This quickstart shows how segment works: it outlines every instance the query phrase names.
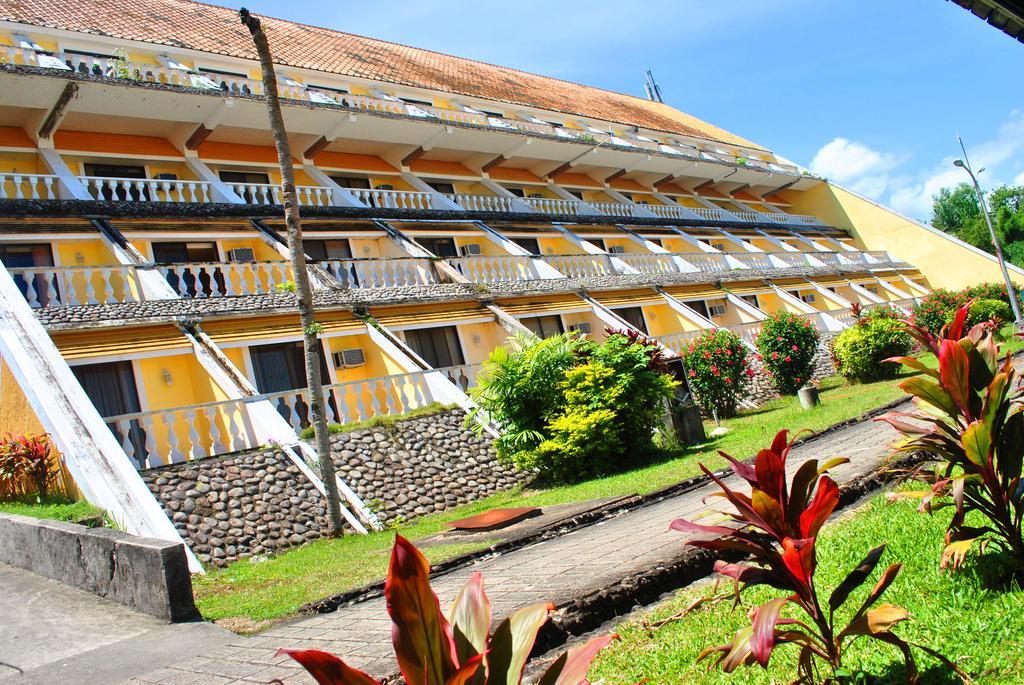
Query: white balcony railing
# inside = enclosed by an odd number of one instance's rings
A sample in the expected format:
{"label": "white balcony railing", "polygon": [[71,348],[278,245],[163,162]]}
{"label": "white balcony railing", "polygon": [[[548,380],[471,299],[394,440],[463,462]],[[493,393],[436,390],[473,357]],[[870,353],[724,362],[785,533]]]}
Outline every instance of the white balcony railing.
{"label": "white balcony railing", "polygon": [[320,266],[333,276],[345,288],[371,288],[417,286],[430,284],[439,282],[430,258],[411,258],[365,259],[337,259],[318,262]]}
{"label": "white balcony railing", "polygon": [[756,340],[763,326],[763,322],[758,321],[728,327],[735,333],[745,342],[752,346],[756,346]]}
{"label": "white balcony railing", "polygon": [[25,199],[32,200],[47,199],[58,199],[58,177],[54,175],[15,173],[0,173],[0,199]]}
{"label": "white balcony railing", "polygon": [[636,216],[639,211],[644,207],[640,205],[631,203],[597,202],[590,202],[589,205],[603,214],[613,216]]}
{"label": "white balcony railing", "polygon": [[476,386],[480,372],[482,368],[482,364],[468,364],[458,366],[444,367],[436,369],[446,377],[454,384],[465,392],[471,388]]}
{"label": "white balcony railing", "polygon": [[669,334],[657,337],[657,340],[663,345],[677,354],[682,354],[689,346],[691,342],[707,332],[706,330],[693,330],[679,333]]}
{"label": "white balcony railing", "polygon": [[852,310],[848,308],[841,308],[837,309],[824,312],[839,321],[844,327],[848,327],[854,325],[856,321],[856,318],[853,314]]}
{"label": "white balcony railing", "polygon": [[718,208],[696,207],[688,209],[699,217],[706,220],[723,221],[736,221],[737,219],[733,214],[723,209]]}
{"label": "white balcony railing", "polygon": [[[283,203],[283,197],[282,186],[275,184],[251,183],[228,183],[229,187],[248,204],[263,205],[279,205]],[[319,186],[296,186],[296,192],[297,200],[300,206],[332,206],[332,194],[330,189]]]}
{"label": "white balcony railing", "polygon": [[95,201],[141,201],[179,203],[188,202],[209,202],[211,197],[208,183],[204,181],[124,178],[89,176],[79,176],[78,178]]}
{"label": "white balcony railing", "polygon": [[135,266],[57,267],[38,267],[7,268],[32,308],[93,304],[104,304],[139,301],[143,299],[143,293]]}
{"label": "white balcony railing", "polygon": [[730,256],[736,259],[751,269],[770,269],[774,267],[767,253],[744,252],[742,253],[730,253]]}
{"label": "white balcony railing", "polygon": [[798,252],[775,252],[770,253],[772,257],[784,263],[789,267],[804,267],[809,265],[808,258],[806,254]]}
{"label": "white balcony railing", "polygon": [[679,219],[692,218],[687,215],[691,210],[685,207],[679,206],[649,204],[644,207],[658,217],[662,218]]}
{"label": "white balcony railing", "polygon": [[458,271],[469,280],[475,283],[492,283],[534,280],[540,278],[531,257],[516,255],[501,255],[499,256],[470,256],[454,258],[446,258],[446,262]]}
{"label": "white balcony railing", "polygon": [[244,399],[232,399],[222,401],[176,408],[162,409],[107,417],[104,420],[137,468],[142,469],[246,449],[258,446]]}
{"label": "white balcony railing", "polygon": [[[425,406],[434,401],[424,371],[408,373],[334,384],[324,386],[328,407],[328,417],[331,422],[341,424],[362,420],[374,416],[400,414]],[[297,430],[310,425],[307,388],[267,394],[260,397],[269,400],[282,416]]]}
{"label": "white balcony railing", "polygon": [[544,255],[542,259],[565,276],[570,278],[591,277],[614,275],[618,272],[612,264],[610,256],[606,255],[582,254],[574,254],[570,255]]}
{"label": "white balcony railing", "polygon": [[276,292],[276,286],[283,285],[293,280],[290,265],[286,262],[196,262],[156,265],[157,269],[181,297],[192,298],[217,297],[268,294]]}
{"label": "white balcony railing", "polygon": [[664,254],[634,253],[617,253],[612,256],[617,258],[630,267],[641,273],[649,274],[664,273],[674,273],[678,272],[678,268],[670,255]]}
{"label": "white balcony railing", "polygon": [[458,194],[446,194],[446,196],[465,210],[472,211],[511,212],[515,211],[513,204],[513,198],[494,195],[477,195],[456,193]]}
{"label": "white balcony railing", "polygon": [[695,253],[676,253],[680,258],[700,271],[709,273],[723,271],[727,271],[732,269],[725,254],[719,253],[693,252]]}
{"label": "white balcony railing", "polygon": [[577,200],[572,200],[549,198],[525,198],[524,201],[532,208],[538,212],[550,214],[576,215],[581,213],[582,202]]}
{"label": "white balcony railing", "polygon": [[350,189],[349,192],[366,207],[371,207],[393,209],[428,210],[433,208],[432,194],[427,192],[371,189]]}

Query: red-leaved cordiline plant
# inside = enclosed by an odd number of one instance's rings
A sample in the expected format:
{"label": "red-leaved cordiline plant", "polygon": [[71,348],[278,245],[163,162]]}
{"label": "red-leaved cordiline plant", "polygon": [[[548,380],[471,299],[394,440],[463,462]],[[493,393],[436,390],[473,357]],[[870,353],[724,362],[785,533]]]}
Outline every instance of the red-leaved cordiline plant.
{"label": "red-leaved cordiline plant", "polygon": [[[901,452],[922,452],[941,461],[936,468],[916,470],[916,477],[932,486],[927,492],[896,492],[892,498],[922,497],[921,511],[930,512],[939,506],[947,506],[950,496],[955,511],[948,528],[940,566],[958,568],[975,541],[981,549],[990,544],[1003,549],[1018,568],[1024,568],[1024,541],[1021,536],[1024,513],[1024,486],[1021,479],[1024,460],[1024,408],[1016,372],[1008,355],[1001,364],[992,326],[982,322],[963,334],[971,303],[960,307],[950,324],[942,330],[942,337],[936,337],[923,327],[907,324],[911,335],[938,358],[938,369],[931,369],[915,358],[903,357],[888,360],[909,366],[924,374],[902,381],[898,386],[914,397],[916,412],[892,412],[880,418],[910,438],[897,449]],[[968,525],[967,514],[978,511],[986,520],[983,526]]]}
{"label": "red-leaved cordiline plant", "polygon": [[[524,668],[541,626],[547,621],[553,605],[541,603],[520,609],[503,620],[491,634],[491,606],[484,591],[482,575],[474,572],[459,593],[447,615],[442,612],[438,599],[429,584],[429,563],[416,547],[401,536],[396,536],[385,587],[388,612],[392,619],[392,639],[399,668],[407,685],[517,685],[521,680]],[[594,657],[616,637],[608,634],[569,649],[556,659],[540,679],[537,685],[579,685],[587,683],[586,676]],[[322,685],[377,685],[378,681],[365,673],[349,666],[333,655],[317,650],[284,650],[279,651],[294,658]]]}
{"label": "red-leaved cordiline plant", "polygon": [[[750,610],[751,624],[737,631],[731,643],[707,648],[698,657],[699,661],[717,654],[716,664],[728,673],[743,665],[759,664],[766,668],[774,649],[781,644],[795,644],[799,649],[797,683],[838,682],[846,646],[860,637],[873,638],[897,647],[903,653],[909,679],[916,679],[916,669],[908,643],[892,633],[893,626],[910,618],[906,609],[889,604],[874,605],[900,572],[901,564],[889,565],[859,607],[844,624],[837,624],[836,613],[872,574],[886,546],[874,547],[822,604],[814,579],[816,567],[816,537],[839,503],[839,487],[825,472],[846,460],[838,457],[820,465],[814,458],[801,464],[788,484],[786,477],[786,464],[791,445],[787,431],[780,431],[769,448],[759,451],[752,466],[721,453],[730,462],[732,471],[750,485],[751,495],[735,491],[701,464],[703,471],[722,489],[720,494],[733,508],[722,512],[726,520],[721,525],[703,525],[679,518],[671,523],[672,529],[701,536],[686,541],[692,546],[747,555],[749,559],[739,563],[716,562],[715,571],[735,580],[735,598],[748,586],[767,585],[787,593]],[[801,616],[794,618],[781,616],[785,608],[794,607]],[[822,663],[831,674],[822,679],[816,676]]]}

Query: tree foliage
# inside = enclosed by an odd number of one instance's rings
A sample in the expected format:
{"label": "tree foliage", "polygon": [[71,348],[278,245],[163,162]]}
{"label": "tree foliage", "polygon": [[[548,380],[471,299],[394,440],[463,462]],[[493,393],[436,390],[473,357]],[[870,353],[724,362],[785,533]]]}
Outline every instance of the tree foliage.
{"label": "tree foliage", "polygon": [[[932,225],[986,252],[994,253],[991,237],[978,203],[974,188],[965,182],[953,188],[943,188],[933,198]],[[986,199],[997,236],[1004,249],[1006,258],[1019,266],[1024,265],[1024,186],[1004,186],[994,189]]]}

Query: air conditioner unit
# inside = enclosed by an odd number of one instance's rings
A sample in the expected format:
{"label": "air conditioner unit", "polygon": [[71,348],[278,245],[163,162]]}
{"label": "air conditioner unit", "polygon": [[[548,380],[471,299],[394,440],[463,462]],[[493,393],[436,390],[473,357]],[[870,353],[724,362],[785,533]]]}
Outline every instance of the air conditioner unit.
{"label": "air conditioner unit", "polygon": [[813,303],[816,299],[815,294],[809,293],[802,296],[801,295],[801,299],[806,303]]}
{"label": "air conditioner unit", "polygon": [[708,307],[709,315],[712,317],[720,317],[726,314],[726,304],[715,304]]}
{"label": "air conditioner unit", "polygon": [[351,368],[366,365],[364,349],[358,348],[350,348],[333,353],[333,359],[336,368]]}
{"label": "air conditioner unit", "polygon": [[621,254],[625,253],[625,247],[620,245],[614,245],[609,247],[609,253],[614,254]]}
{"label": "air conditioner unit", "polygon": [[234,248],[229,250],[228,251],[228,260],[231,262],[237,262],[246,263],[255,261],[255,256],[253,248]]}
{"label": "air conditioner unit", "polygon": [[574,332],[578,332],[585,335],[589,335],[592,331],[592,325],[588,322],[580,322],[582,323],[573,324],[569,325],[568,330]]}
{"label": "air conditioner unit", "polygon": [[480,245],[475,243],[471,243],[462,246],[463,253],[468,256],[480,256],[482,252]]}

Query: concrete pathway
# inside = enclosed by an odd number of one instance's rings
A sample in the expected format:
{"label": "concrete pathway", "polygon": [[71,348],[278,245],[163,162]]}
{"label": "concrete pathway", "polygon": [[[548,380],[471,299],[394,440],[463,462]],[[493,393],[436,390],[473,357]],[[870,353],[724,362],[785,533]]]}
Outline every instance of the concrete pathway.
{"label": "concrete pathway", "polygon": [[[668,523],[677,516],[692,516],[706,508],[702,500],[716,488],[706,487],[627,512],[613,519],[486,560],[437,578],[432,585],[446,607],[472,572],[482,571],[496,620],[515,609],[531,603],[549,601],[559,604],[608,586],[630,573],[650,568],[680,553],[685,536],[668,530]],[[279,677],[285,684],[314,682],[290,658],[273,656],[278,647],[322,649],[344,657],[348,663],[381,677],[395,672],[390,639],[391,624],[382,597],[338,610],[333,613],[305,617],[280,625],[252,638],[236,637],[229,644],[129,681],[134,684],[173,683],[220,685],[239,683],[265,683]],[[871,471],[889,455],[888,446],[898,435],[887,425],[866,420],[797,447],[790,457],[792,463],[811,457],[847,456],[851,462],[832,473],[840,483]]]}
{"label": "concrete pathway", "polygon": [[169,625],[154,617],[138,613],[124,606],[0,562],[0,685],[67,685],[105,685],[118,682],[128,674],[145,672],[178,662],[182,653],[191,654],[235,641],[234,634],[208,623]]}

